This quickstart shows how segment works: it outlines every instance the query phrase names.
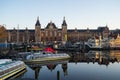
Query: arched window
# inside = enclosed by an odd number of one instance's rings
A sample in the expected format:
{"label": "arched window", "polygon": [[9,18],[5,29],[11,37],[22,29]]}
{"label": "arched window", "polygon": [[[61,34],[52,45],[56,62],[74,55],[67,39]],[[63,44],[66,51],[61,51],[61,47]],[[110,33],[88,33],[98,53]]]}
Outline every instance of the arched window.
{"label": "arched window", "polygon": [[57,32],[55,30],[54,32],[55,38],[57,36]]}
{"label": "arched window", "polygon": [[48,31],[46,31],[46,36],[48,36]]}
{"label": "arched window", "polygon": [[61,33],[59,33],[58,35],[60,38],[61,34]]}
{"label": "arched window", "polygon": [[52,31],[50,31],[50,36],[52,36]]}

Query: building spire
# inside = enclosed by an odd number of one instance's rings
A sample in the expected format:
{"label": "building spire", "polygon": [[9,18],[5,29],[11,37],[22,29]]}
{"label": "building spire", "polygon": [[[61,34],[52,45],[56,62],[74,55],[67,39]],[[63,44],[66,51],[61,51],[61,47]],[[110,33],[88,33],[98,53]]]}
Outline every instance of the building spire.
{"label": "building spire", "polygon": [[38,15],[37,20],[39,20],[39,16]]}
{"label": "building spire", "polygon": [[108,27],[107,23],[106,26],[107,27]]}
{"label": "building spire", "polygon": [[35,26],[40,26],[41,25],[39,21],[39,17],[38,15],[37,20]]}
{"label": "building spire", "polygon": [[63,20],[65,20],[65,16],[64,15]]}
{"label": "building spire", "polygon": [[67,26],[65,18],[65,17],[64,15],[63,20],[62,26]]}
{"label": "building spire", "polygon": [[52,20],[50,20],[51,25],[52,24]]}

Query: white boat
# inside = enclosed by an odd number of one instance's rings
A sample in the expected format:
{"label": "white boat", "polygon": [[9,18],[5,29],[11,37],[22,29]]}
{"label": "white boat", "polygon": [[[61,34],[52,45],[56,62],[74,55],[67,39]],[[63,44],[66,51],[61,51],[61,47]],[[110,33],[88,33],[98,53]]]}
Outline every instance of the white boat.
{"label": "white boat", "polygon": [[96,39],[96,37],[88,39],[88,42],[85,43],[85,46],[87,46],[87,48],[94,50],[95,50],[98,49],[96,50],[107,49],[109,47],[109,43],[108,45],[109,39],[107,38],[103,38],[102,40],[101,36],[97,37]]}
{"label": "white boat", "polygon": [[106,50],[104,49],[108,50],[115,49],[120,50],[120,38],[119,33],[115,39],[114,37],[104,38],[102,40],[101,36],[98,38],[91,38],[88,40],[89,41],[84,44],[90,49],[93,50]]}
{"label": "white boat", "polygon": [[47,61],[51,61],[60,60],[69,59],[70,57],[68,54],[64,53],[57,53],[55,54],[51,52],[47,52],[43,51],[45,52],[42,51],[41,52],[35,53],[27,56],[26,60],[23,62],[30,63],[32,62],[36,63],[40,63],[45,61],[49,62]]}
{"label": "white boat", "polygon": [[7,63],[13,61],[10,59],[0,59],[0,64],[2,64]]}
{"label": "white boat", "polygon": [[0,59],[0,80],[6,80],[20,72],[26,69],[26,66],[23,61],[13,61],[10,59]]}

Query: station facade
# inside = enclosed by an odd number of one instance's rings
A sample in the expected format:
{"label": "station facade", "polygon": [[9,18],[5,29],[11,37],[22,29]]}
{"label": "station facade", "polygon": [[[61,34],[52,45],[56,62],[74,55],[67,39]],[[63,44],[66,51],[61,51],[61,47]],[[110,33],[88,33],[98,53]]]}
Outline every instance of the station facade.
{"label": "station facade", "polygon": [[49,22],[45,28],[41,28],[41,24],[38,16],[35,24],[35,29],[27,29],[29,28],[23,29],[15,29],[15,28],[10,30],[6,30],[7,32],[7,41],[10,42],[18,42],[23,43],[27,42],[25,43],[36,42],[40,42],[55,41],[74,41],[72,42],[81,41],[86,41],[90,38],[94,36],[98,36],[101,35],[103,37],[108,37],[110,33],[109,29],[107,25],[105,26],[99,27],[96,29],[88,29],[90,28],[84,29],[76,29],[78,28],[72,29],[68,29],[69,26],[68,26],[66,21],[64,16],[62,23],[61,24],[61,28],[59,28],[51,21]]}

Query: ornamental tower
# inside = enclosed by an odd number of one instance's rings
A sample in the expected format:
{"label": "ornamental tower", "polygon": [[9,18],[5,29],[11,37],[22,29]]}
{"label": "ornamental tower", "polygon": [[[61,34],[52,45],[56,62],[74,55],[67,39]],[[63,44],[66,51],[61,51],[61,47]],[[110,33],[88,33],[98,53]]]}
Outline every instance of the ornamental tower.
{"label": "ornamental tower", "polygon": [[38,15],[37,20],[35,26],[35,41],[36,43],[41,41],[41,25],[39,21],[39,17]]}
{"label": "ornamental tower", "polygon": [[66,21],[64,16],[62,26],[62,41],[67,41],[67,26]]}

